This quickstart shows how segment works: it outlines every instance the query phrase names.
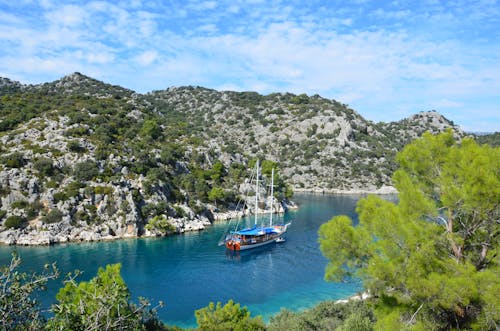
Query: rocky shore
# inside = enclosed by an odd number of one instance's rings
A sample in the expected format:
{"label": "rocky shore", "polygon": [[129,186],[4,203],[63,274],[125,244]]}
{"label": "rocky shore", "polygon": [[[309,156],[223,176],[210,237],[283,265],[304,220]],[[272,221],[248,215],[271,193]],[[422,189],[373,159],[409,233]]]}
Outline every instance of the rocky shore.
{"label": "rocky shore", "polygon": [[[221,211],[212,205],[208,205],[207,211],[201,215],[197,215],[187,206],[182,206],[185,217],[172,217],[165,214],[165,218],[172,227],[166,232],[159,229],[152,229],[142,225],[141,222],[126,222],[118,216],[115,220],[110,216],[105,223],[97,225],[89,225],[84,222],[73,223],[69,217],[65,217],[61,222],[50,224],[43,223],[40,217],[32,220],[23,229],[0,229],[0,244],[9,245],[20,245],[31,246],[48,245],[72,242],[85,242],[115,240],[129,238],[152,237],[158,237],[178,234],[186,232],[203,230],[216,222],[223,222],[251,215],[254,213],[249,209]],[[307,190],[295,189],[298,192],[317,194],[393,194],[398,192],[392,187],[383,187],[377,190],[359,190],[347,191],[314,189],[316,190]],[[274,203],[273,209],[276,214],[300,208],[293,201],[288,200]],[[268,200],[260,210],[256,211],[260,214],[266,214],[270,212],[270,200]],[[100,202],[101,197],[93,198]]]}
{"label": "rocky shore", "polygon": [[394,194],[398,193],[396,189],[392,186],[383,186],[379,188],[374,187],[363,189],[353,189],[347,190],[335,189],[313,188],[312,189],[294,188],[295,193],[296,192],[312,193],[319,194],[334,194],[345,195],[368,194],[375,194],[379,195]]}

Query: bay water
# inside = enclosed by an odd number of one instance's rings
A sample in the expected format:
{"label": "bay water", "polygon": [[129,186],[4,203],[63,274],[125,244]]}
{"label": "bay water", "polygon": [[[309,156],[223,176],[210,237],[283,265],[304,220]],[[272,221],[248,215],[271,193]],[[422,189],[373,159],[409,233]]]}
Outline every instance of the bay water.
{"label": "bay water", "polygon": [[[192,328],[196,325],[194,311],[206,306],[211,302],[226,302],[230,299],[248,308],[253,316],[262,315],[266,321],[282,308],[297,311],[312,307],[321,301],[345,298],[362,290],[361,284],[357,281],[338,283],[326,282],[323,277],[327,261],[319,251],[318,234],[319,227],[336,215],[350,215],[356,223],[355,205],[362,195],[325,195],[297,193],[293,200],[298,203],[299,209],[274,218],[275,222],[292,222],[284,243],[275,243],[242,252],[231,252],[217,244],[227,227],[228,222],[220,222],[202,231],[161,238],[128,239],[104,242],[62,244],[44,247],[26,247],[0,246],[0,265],[9,264],[12,251],[16,250],[23,260],[22,270],[40,272],[45,264],[55,262],[63,275],[76,269],[84,271],[78,280],[87,280],[95,276],[98,269],[108,264],[121,263],[122,267],[121,273],[135,302],[139,296],[147,298],[154,304],[162,300],[166,305],[159,310],[159,316],[166,324]],[[48,309],[55,300],[55,295],[63,285],[62,278],[49,282],[48,289],[40,294],[42,309]],[[241,220],[250,226],[255,219]]]}

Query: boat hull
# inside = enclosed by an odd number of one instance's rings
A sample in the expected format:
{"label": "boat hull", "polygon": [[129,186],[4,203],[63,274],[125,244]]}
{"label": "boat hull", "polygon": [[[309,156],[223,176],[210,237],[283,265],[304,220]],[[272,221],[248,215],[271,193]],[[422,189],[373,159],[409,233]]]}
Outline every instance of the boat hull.
{"label": "boat hull", "polygon": [[226,248],[230,250],[240,251],[241,250],[245,250],[262,246],[275,242],[278,237],[274,238],[271,238],[265,241],[254,243],[243,244],[237,243],[226,242]]}

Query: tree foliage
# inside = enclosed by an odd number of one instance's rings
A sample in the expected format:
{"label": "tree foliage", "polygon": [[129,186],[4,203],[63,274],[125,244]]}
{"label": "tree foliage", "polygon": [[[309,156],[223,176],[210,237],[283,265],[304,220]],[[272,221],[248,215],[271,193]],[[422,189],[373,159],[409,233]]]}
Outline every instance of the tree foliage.
{"label": "tree foliage", "polygon": [[223,189],[219,187],[213,187],[208,194],[208,200],[213,202],[217,203],[217,201],[222,201],[225,195],[225,193]]}
{"label": "tree foliage", "polygon": [[47,328],[51,330],[144,330],[149,325],[158,325],[155,310],[148,310],[149,303],[141,298],[139,306],[130,302],[130,293],[124,281],[120,275],[121,264],[114,264],[99,269],[96,277],[87,282],[76,283],[73,277],[66,280],[66,285],[59,292],[56,297],[58,303],[53,306],[54,317],[49,321]]}
{"label": "tree foliage", "polygon": [[43,217],[42,221],[47,224],[57,223],[61,221],[63,216],[62,212],[56,208],[55,208],[51,210]]}
{"label": "tree foliage", "polygon": [[77,180],[82,181],[90,180],[96,176],[98,175],[99,171],[98,166],[95,162],[91,161],[85,161],[83,162],[77,163],[74,167],[74,175]]}
{"label": "tree foliage", "polygon": [[46,265],[43,273],[39,274],[31,274],[18,271],[21,263],[21,259],[18,255],[14,253],[9,265],[0,267],[0,329],[5,330],[37,330],[42,329],[45,321],[42,315],[37,301],[34,295],[37,291],[44,290],[47,281],[58,277],[58,271],[55,265]]}
{"label": "tree foliage", "polygon": [[10,228],[17,229],[21,228],[26,225],[26,219],[23,217],[17,215],[14,215],[10,216],[5,220],[4,225],[6,228]]}
{"label": "tree foliage", "polygon": [[392,178],[399,193],[399,203],[394,203],[375,196],[370,196],[358,202],[359,225],[355,226],[347,216],[338,216],[322,226],[319,230],[321,251],[330,261],[326,269],[325,278],[332,280],[339,280],[355,275],[361,277],[366,288],[379,299],[376,308],[379,329],[428,329],[469,328],[487,330],[497,330],[500,320],[500,302],[497,296],[500,292],[498,243],[500,207],[500,148],[477,145],[472,139],[465,139],[460,143],[455,143],[451,131],[435,136],[426,133],[422,138],[407,146],[396,158],[400,166]]}
{"label": "tree foliage", "polygon": [[219,302],[215,305],[212,301],[207,307],[194,311],[199,329],[205,331],[226,331],[230,330],[237,331],[242,331],[265,330],[265,325],[260,316],[252,318],[250,313],[246,307],[241,308],[239,304],[235,304],[231,299],[224,306]]}
{"label": "tree foliage", "polygon": [[45,290],[47,282],[60,276],[55,264],[45,266],[43,273],[32,273],[20,272],[21,258],[14,252],[9,265],[0,267],[0,330],[132,330],[181,330],[175,327],[171,328],[164,325],[157,317],[156,310],[162,303],[151,309],[149,302],[143,298],[139,298],[139,304],[135,304],[130,301],[130,293],[124,281],[120,275],[120,264],[109,265],[104,269],[100,267],[97,276],[87,282],[76,283],[75,279],[80,273],[68,274],[65,285],[56,296],[58,303],[51,306],[51,312],[55,315],[47,321],[43,315],[37,299],[36,292]]}
{"label": "tree foliage", "polygon": [[331,330],[354,331],[369,331],[373,330],[373,322],[374,318],[373,313],[368,304],[363,301],[352,301],[345,303],[337,303],[330,301],[324,301],[312,308],[301,312],[292,312],[283,308],[280,313],[272,317],[267,327],[267,331],[280,331],[284,330],[291,331],[299,331],[306,330],[310,331]]}
{"label": "tree foliage", "polygon": [[160,137],[161,133],[161,128],[157,121],[155,120],[145,120],[143,124],[141,130],[141,135],[149,139],[157,139]]}
{"label": "tree foliage", "polygon": [[43,157],[38,159],[33,163],[33,167],[38,171],[41,176],[52,176],[54,173],[54,168],[52,159],[45,157]]}
{"label": "tree foliage", "polygon": [[158,231],[162,234],[164,235],[175,232],[176,231],[176,227],[171,223],[169,221],[164,215],[157,215],[150,219],[146,225],[145,228],[150,231]]}

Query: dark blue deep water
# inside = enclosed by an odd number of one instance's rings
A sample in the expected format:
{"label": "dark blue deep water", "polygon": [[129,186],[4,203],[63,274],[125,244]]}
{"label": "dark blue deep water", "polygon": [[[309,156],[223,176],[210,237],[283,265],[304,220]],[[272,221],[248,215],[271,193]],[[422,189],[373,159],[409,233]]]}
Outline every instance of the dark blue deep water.
{"label": "dark blue deep water", "polygon": [[[294,198],[301,208],[278,218],[279,222],[293,221],[287,233],[285,243],[273,244],[239,253],[231,253],[216,244],[227,227],[227,223],[220,223],[200,232],[155,239],[131,239],[108,242],[57,245],[49,247],[14,247],[0,246],[0,265],[8,264],[12,250],[16,249],[23,260],[23,271],[40,271],[44,264],[56,262],[62,274],[78,269],[85,272],[79,280],[87,280],[95,276],[99,266],[115,263],[122,263],[122,274],[135,301],[139,296],[149,298],[152,303],[163,301],[166,306],[159,311],[160,318],[168,324],[189,327],[195,326],[194,310],[204,307],[210,302],[226,302],[231,299],[250,309],[252,316],[261,315],[266,319],[279,312],[282,307],[291,310],[300,310],[311,307],[321,301],[347,297],[361,290],[359,282],[345,283],[331,283],[324,281],[323,276],[327,261],[320,253],[317,232],[320,225],[331,219],[333,215],[348,214],[356,220],[355,205],[360,196],[346,195],[330,195],[296,194]],[[55,300],[55,295],[62,284],[62,279],[50,283],[47,291],[42,294],[42,304],[45,309]]]}

